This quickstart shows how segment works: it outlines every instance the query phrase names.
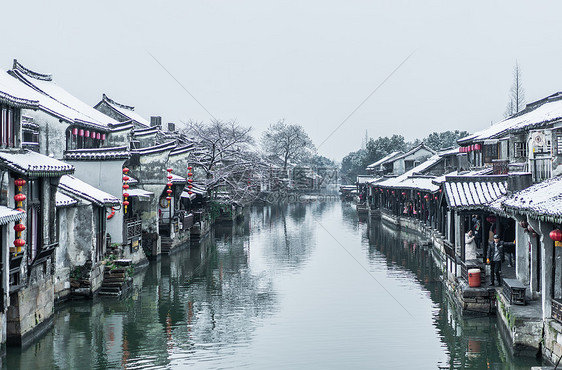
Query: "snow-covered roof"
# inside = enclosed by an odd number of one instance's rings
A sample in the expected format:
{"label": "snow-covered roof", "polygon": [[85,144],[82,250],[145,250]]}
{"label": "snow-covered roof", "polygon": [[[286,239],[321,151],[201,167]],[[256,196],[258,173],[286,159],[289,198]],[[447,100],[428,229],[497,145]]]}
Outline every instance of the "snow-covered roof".
{"label": "snow-covered roof", "polygon": [[[109,124],[116,124],[119,122],[95,109],[74,96],[52,81],[52,75],[38,73],[30,70],[21,65],[17,60],[14,60],[13,69],[9,72],[22,82],[39,92],[43,97],[40,98],[40,104],[46,108],[51,108],[56,112],[61,110],[61,114],[71,120],[80,120],[92,124],[107,128]],[[44,98],[48,96],[51,100]],[[67,109],[62,108],[61,105],[67,108]]]}
{"label": "snow-covered roof", "polygon": [[175,184],[177,184],[186,183],[187,181],[184,177],[171,173],[172,177],[171,182]]}
{"label": "snow-covered roof", "polygon": [[59,207],[64,207],[71,206],[78,203],[78,201],[71,197],[61,192],[58,188],[56,194],[55,198],[56,202],[56,207],[61,208]]}
{"label": "snow-covered roof", "polygon": [[131,152],[136,153],[142,155],[148,155],[153,154],[160,153],[167,150],[173,150],[176,146],[177,145],[175,141],[170,141],[165,143],[145,148],[137,149],[132,150]]}
{"label": "snow-covered roof", "polygon": [[434,155],[419,165],[406,172],[403,174],[396,177],[390,178],[384,181],[377,182],[377,186],[384,187],[399,187],[401,182],[411,177],[415,177],[415,175],[421,173],[437,163],[442,159],[439,155]]}
{"label": "snow-covered roof", "polygon": [[56,177],[74,172],[74,167],[68,163],[31,151],[24,149],[16,150],[0,151],[0,166],[4,167],[16,172],[27,176],[48,177]]}
{"label": "snow-covered roof", "polygon": [[25,212],[20,211],[4,206],[0,206],[0,225],[5,225],[11,222],[17,221],[23,219],[25,216]]}
{"label": "snow-covered roof", "polygon": [[40,106],[35,92],[5,72],[0,70],[0,102],[9,105],[20,108],[25,108],[36,109]]}
{"label": "snow-covered roof", "polygon": [[368,183],[376,179],[376,177],[365,175],[358,175],[356,179],[356,182],[360,184]]}
{"label": "snow-covered roof", "polygon": [[120,147],[104,148],[84,149],[68,150],[64,152],[64,160],[110,160],[127,159],[131,156],[128,149],[125,145]]}
{"label": "snow-covered roof", "polygon": [[451,208],[471,209],[480,209],[487,206],[494,201],[506,194],[507,190],[507,176],[503,175],[476,177],[456,176],[447,177],[443,187],[448,203]]}
{"label": "snow-covered roof", "polygon": [[436,154],[436,152],[432,149],[428,147],[424,144],[422,143],[406,152],[393,158],[393,160],[397,160],[403,158],[404,158],[419,151],[424,149],[432,153],[432,154]]}
{"label": "snow-covered roof", "polygon": [[430,176],[431,177],[411,177],[404,180],[394,186],[397,188],[406,189],[416,189],[429,192],[435,192],[439,190],[439,186],[434,184],[433,181],[434,177]]}
{"label": "snow-covered roof", "polygon": [[169,155],[171,156],[178,155],[191,152],[194,150],[195,146],[192,144],[187,144],[189,145],[180,146],[178,145]]}
{"label": "snow-covered roof", "polygon": [[104,102],[113,109],[117,112],[123,116],[127,117],[127,118],[136,122],[144,126],[149,127],[150,123],[143,117],[134,111],[134,107],[122,104],[119,103],[111,99],[104,93],[102,97],[102,102]]}
{"label": "snow-covered roof", "polygon": [[187,191],[191,190],[194,193],[199,194],[204,196],[207,194],[204,188],[204,186],[198,184],[192,183],[192,187],[193,188],[185,190]]}
{"label": "snow-covered roof", "polygon": [[160,129],[158,126],[153,126],[155,127],[151,127],[139,129],[135,129],[133,132],[134,137],[141,137],[153,135],[156,135]]}
{"label": "snow-covered roof", "polygon": [[190,193],[186,190],[185,190],[181,193],[180,197],[183,198],[190,198],[188,199],[192,200],[196,198],[196,196],[195,192],[192,191],[192,194],[188,194]]}
{"label": "snow-covered roof", "polygon": [[511,132],[515,132],[526,129],[531,129],[558,121],[562,119],[562,93],[557,93],[533,103],[528,104],[524,110],[515,115],[508,118],[485,129],[477,132],[467,137],[457,140],[460,145],[472,142],[482,142],[486,140],[499,138]]}
{"label": "snow-covered roof", "polygon": [[562,176],[558,176],[539,183],[513,194],[502,203],[506,209],[515,213],[526,214],[532,217],[558,223],[562,223]]}
{"label": "snow-covered roof", "polygon": [[150,197],[154,195],[154,193],[141,189],[128,189],[127,192],[129,195],[129,197],[139,197],[139,199],[150,199]]}
{"label": "snow-covered roof", "polygon": [[61,177],[59,184],[59,188],[72,194],[92,202],[99,206],[115,206],[120,204],[120,200],[112,195],[94,187],[71,175],[66,175]]}
{"label": "snow-covered roof", "polygon": [[367,166],[367,169],[373,169],[387,162],[389,162],[393,160],[396,157],[404,153],[401,151],[395,151],[386,156],[379,160]]}

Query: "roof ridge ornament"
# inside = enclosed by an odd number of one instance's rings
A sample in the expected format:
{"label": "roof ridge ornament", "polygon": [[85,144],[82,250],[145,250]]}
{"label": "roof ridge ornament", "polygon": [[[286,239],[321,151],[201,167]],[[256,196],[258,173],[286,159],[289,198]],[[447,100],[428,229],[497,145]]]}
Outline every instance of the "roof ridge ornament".
{"label": "roof ridge ornament", "polygon": [[15,59],[14,58],[13,65],[13,69],[19,71],[28,76],[35,79],[39,80],[48,81],[52,81],[52,74],[45,74],[36,72],[29,69],[25,67]]}
{"label": "roof ridge ornament", "polygon": [[134,106],[131,106],[119,103],[114,100],[110,98],[104,93],[102,95],[102,99],[110,104],[116,105],[117,107],[129,110],[134,111]]}

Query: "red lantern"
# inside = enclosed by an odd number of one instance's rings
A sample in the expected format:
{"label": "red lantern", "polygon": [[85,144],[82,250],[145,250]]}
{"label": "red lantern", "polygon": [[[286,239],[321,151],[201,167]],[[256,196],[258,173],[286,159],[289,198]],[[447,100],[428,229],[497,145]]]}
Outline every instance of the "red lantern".
{"label": "red lantern", "polygon": [[194,176],[193,175],[193,173],[189,172],[188,175],[190,177]]}
{"label": "red lantern", "polygon": [[85,130],[84,133],[84,137],[89,137],[90,135],[90,131],[89,130]]}
{"label": "red lantern", "polygon": [[129,197],[129,193],[125,192],[124,194],[123,192],[123,197],[128,198]]}
{"label": "red lantern", "polygon": [[169,196],[165,198],[167,199],[168,203],[172,198]]}
{"label": "red lantern", "polygon": [[437,200],[438,198],[437,194],[436,196],[435,194],[434,199]]}
{"label": "red lantern", "polygon": [[25,230],[26,229],[25,225],[21,223],[18,223],[14,225],[14,230],[17,232],[21,232]]}
{"label": "red lantern", "polygon": [[395,191],[392,191],[392,195],[396,194],[395,193]]}
{"label": "red lantern", "polygon": [[19,187],[24,186],[26,184],[26,180],[22,179],[23,178],[19,178],[14,181],[14,184]]}
{"label": "red lantern", "polygon": [[130,171],[129,170],[126,166],[125,169],[124,167],[122,171],[125,175],[126,174]]}
{"label": "red lantern", "polygon": [[101,136],[101,140],[104,141],[105,141],[106,137],[106,134],[102,134]]}
{"label": "red lantern", "polygon": [[171,187],[173,184],[174,183],[168,182],[167,185],[169,187]]}
{"label": "red lantern", "polygon": [[123,204],[126,208],[130,203],[130,202],[125,200],[124,202],[123,200]]}
{"label": "red lantern", "polygon": [[168,168],[167,171],[168,172],[170,173],[174,170],[172,168]]}
{"label": "red lantern", "polygon": [[190,195],[194,193],[192,191],[188,191],[189,196]]}
{"label": "red lantern", "polygon": [[402,192],[402,195],[405,196],[406,194],[406,192]]}
{"label": "red lantern", "polygon": [[417,192],[418,197],[420,194],[420,192]]}
{"label": "red lantern", "polygon": [[477,151],[481,150],[481,144],[475,144],[475,150],[479,150]]}
{"label": "red lantern", "polygon": [[75,137],[78,133],[78,129],[77,128],[73,128],[72,131],[72,133]]}
{"label": "red lantern", "polygon": [[173,191],[170,189],[168,189],[166,190],[167,194],[172,194]]}
{"label": "red lantern", "polygon": [[96,139],[100,140],[101,136],[101,134],[100,133],[96,133]]}
{"label": "red lantern", "polygon": [[187,168],[190,172],[192,170],[192,166],[188,166]]}
{"label": "red lantern", "polygon": [[429,195],[426,194],[424,197],[424,199],[428,200],[429,199]]}
{"label": "red lantern", "polygon": [[554,241],[558,241],[558,242],[562,241],[562,231],[559,229],[555,229],[551,231],[549,235],[552,240]]}
{"label": "red lantern", "polygon": [[20,248],[24,246],[25,244],[25,240],[23,239],[15,239],[13,243],[16,247]]}
{"label": "red lantern", "polygon": [[189,188],[187,189],[192,189],[193,186],[191,185],[186,186]]}
{"label": "red lantern", "polygon": [[130,177],[125,175],[123,177],[123,181],[129,181],[130,179]]}
{"label": "red lantern", "polygon": [[128,190],[130,186],[127,184],[123,184],[123,189],[127,190],[127,188]]}
{"label": "red lantern", "polygon": [[24,194],[20,193],[14,196],[14,200],[17,202],[21,202],[25,201],[26,197]]}
{"label": "red lantern", "polygon": [[490,223],[495,223],[496,221],[496,217],[494,216],[488,216],[486,219],[487,222]]}
{"label": "red lantern", "polygon": [[84,130],[83,129],[79,129],[78,134],[80,136],[84,136]]}

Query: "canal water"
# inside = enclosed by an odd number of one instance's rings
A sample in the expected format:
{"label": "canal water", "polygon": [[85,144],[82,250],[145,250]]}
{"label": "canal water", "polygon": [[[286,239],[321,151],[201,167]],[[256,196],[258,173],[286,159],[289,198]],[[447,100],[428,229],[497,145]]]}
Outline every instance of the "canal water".
{"label": "canal water", "polygon": [[53,329],[25,350],[9,348],[3,363],[4,369],[169,368],[217,369],[444,369],[455,368],[493,369],[527,369],[539,363],[533,359],[513,358],[504,345],[494,316],[464,319],[458,316],[439,279],[439,269],[433,262],[430,249],[421,245],[415,236],[398,233],[379,223],[360,220],[351,205],[337,201],[318,201],[280,206],[254,207],[243,222],[234,226],[218,227],[203,241],[173,255],[163,257],[135,275],[133,287],[128,296],[120,299],[100,299],[70,302],[57,310]]}

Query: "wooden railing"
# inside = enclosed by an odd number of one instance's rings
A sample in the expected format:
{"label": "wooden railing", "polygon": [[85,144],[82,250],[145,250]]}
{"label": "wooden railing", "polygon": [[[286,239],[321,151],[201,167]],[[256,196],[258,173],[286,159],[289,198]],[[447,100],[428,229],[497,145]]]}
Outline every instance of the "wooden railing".
{"label": "wooden railing", "polygon": [[134,238],[140,238],[142,234],[142,221],[140,220],[135,220],[131,221],[126,221],[126,232],[127,240],[131,240]]}

